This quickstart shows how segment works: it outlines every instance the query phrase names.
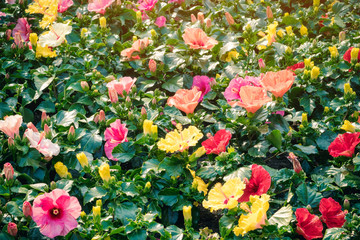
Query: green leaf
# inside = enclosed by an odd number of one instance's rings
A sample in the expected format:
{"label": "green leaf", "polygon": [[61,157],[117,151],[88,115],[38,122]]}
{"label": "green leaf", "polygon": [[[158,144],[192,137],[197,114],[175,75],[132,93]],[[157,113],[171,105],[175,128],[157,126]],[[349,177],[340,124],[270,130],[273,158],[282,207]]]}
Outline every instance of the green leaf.
{"label": "green leaf", "polygon": [[179,194],[179,190],[174,188],[168,188],[159,192],[158,197],[160,200],[164,202],[164,204],[171,207],[172,206],[178,202]]}
{"label": "green leaf", "polygon": [[118,159],[122,163],[130,161],[135,155],[135,147],[132,142],[126,142],[118,144],[114,149],[113,148],[112,154],[114,158]]}
{"label": "green leaf", "polygon": [[162,83],[162,88],[163,88],[169,91],[170,92],[175,92],[183,87],[183,77],[181,76],[175,76],[175,77],[169,80],[163,84]]}
{"label": "green leaf", "polygon": [[300,99],[300,104],[309,115],[311,115],[316,106],[315,105],[315,101],[307,95],[306,96]]}
{"label": "green leaf", "polygon": [[291,221],[293,218],[293,214],[292,207],[289,205],[281,208],[276,212],[273,215],[269,220],[269,224],[278,226],[278,228],[289,225]]}
{"label": "green leaf", "polygon": [[250,156],[255,157],[266,157],[267,152],[270,145],[271,144],[266,141],[262,141],[258,143],[251,148],[250,148],[248,152]]}
{"label": "green leaf", "polygon": [[46,192],[48,188],[48,185],[44,183],[35,183],[37,184],[33,184],[29,185],[30,187],[34,189],[42,192]]}
{"label": "green leaf", "polygon": [[251,175],[251,170],[250,166],[246,167],[242,167],[237,170],[236,170],[229,174],[224,177],[224,180],[227,181],[231,179],[238,178],[243,179],[245,178],[250,179]]}
{"label": "green leaf", "polygon": [[73,124],[74,124],[77,113],[77,111],[76,110],[68,111],[61,110],[56,116],[56,120],[57,124],[58,125],[62,126],[67,127]]}
{"label": "green leaf", "polygon": [[44,90],[51,84],[55,77],[53,76],[49,78],[50,77],[44,76],[35,75],[34,78],[34,83],[37,90],[41,92],[42,91]]}
{"label": "green leaf", "polygon": [[128,196],[134,197],[135,196],[139,195],[139,193],[134,183],[132,182],[123,182],[121,185],[122,191]]}
{"label": "green leaf", "polygon": [[65,190],[67,192],[69,192],[72,188],[74,181],[72,180],[62,179],[56,182],[56,184],[57,188]]}
{"label": "green leaf", "polygon": [[208,100],[204,100],[201,104],[201,106],[202,106],[207,109],[209,110],[213,110],[214,111],[219,109],[220,108],[215,105],[211,104]]}
{"label": "green leaf", "polygon": [[124,203],[117,204],[115,208],[115,218],[116,220],[120,220],[123,224],[123,225],[127,225],[129,223],[128,219],[135,220],[137,215],[137,212],[139,209],[134,203],[130,202],[122,202]]}
{"label": "green leaf", "polygon": [[99,186],[97,186],[92,188],[87,191],[84,197],[84,204],[91,202],[96,198],[101,198],[105,196],[108,191],[105,189]]}
{"label": "green leaf", "polygon": [[296,190],[296,193],[298,198],[302,204],[306,206],[309,205],[314,208],[318,206],[321,199],[322,199],[322,195],[308,187],[307,187],[306,183],[302,183]]}
{"label": "green leaf", "polygon": [[90,131],[92,132],[86,132],[86,134],[82,137],[80,141],[82,150],[87,152],[92,153],[96,152],[102,145],[102,138],[99,134],[99,130],[97,129],[95,130]]}
{"label": "green leaf", "polygon": [[16,202],[12,201],[8,202],[6,204],[7,211],[12,215],[18,217],[22,216],[23,214]]}
{"label": "green leaf", "polygon": [[308,154],[317,154],[318,152],[317,148],[314,146],[305,146],[297,144],[293,146],[301,150],[303,153]]}
{"label": "green leaf", "polygon": [[43,112],[44,111],[48,113],[55,113],[55,104],[53,102],[49,101],[44,101],[42,102],[41,102],[35,110],[38,110]]}
{"label": "green leaf", "polygon": [[231,233],[232,229],[235,224],[237,220],[235,216],[229,216],[225,215],[220,218],[219,223],[220,233],[222,237],[226,239],[226,235],[227,236]]}
{"label": "green leaf", "polygon": [[323,240],[334,240],[349,239],[348,236],[345,235],[346,229],[342,228],[328,228],[327,230],[326,228],[325,234]]}
{"label": "green leaf", "polygon": [[321,150],[327,150],[332,141],[337,137],[337,134],[331,131],[325,131],[325,132],[321,134],[319,138],[316,139],[316,142],[318,146]]}
{"label": "green leaf", "polygon": [[182,165],[180,160],[174,157],[170,158],[167,157],[160,163],[159,168],[165,169],[167,173],[171,176],[175,177],[180,176],[183,171],[183,165]]}
{"label": "green leaf", "polygon": [[142,240],[147,239],[147,234],[146,230],[142,229],[138,229],[132,232],[128,235],[129,240]]}
{"label": "green leaf", "polygon": [[147,161],[143,164],[141,172],[143,174],[140,176],[145,177],[148,172],[153,171],[155,174],[159,172],[158,166],[160,162],[156,159],[151,159]]}
{"label": "green leaf", "polygon": [[183,231],[182,229],[177,227],[178,226],[171,225],[166,228],[166,232],[167,230],[171,235],[171,240],[182,240],[183,238]]}
{"label": "green leaf", "polygon": [[270,134],[266,136],[266,139],[271,143],[279,150],[281,150],[282,140],[282,136],[280,130],[276,130],[278,129],[274,130],[270,133]]}

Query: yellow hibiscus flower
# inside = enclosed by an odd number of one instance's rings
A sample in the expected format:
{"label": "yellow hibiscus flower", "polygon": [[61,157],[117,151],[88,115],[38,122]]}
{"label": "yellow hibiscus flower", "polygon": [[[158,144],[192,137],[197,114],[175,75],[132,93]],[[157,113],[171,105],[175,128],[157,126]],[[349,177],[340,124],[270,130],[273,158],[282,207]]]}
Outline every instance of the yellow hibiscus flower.
{"label": "yellow hibiscus flower", "polygon": [[208,185],[210,184],[207,184],[199,177],[195,175],[195,171],[194,171],[189,168],[190,166],[188,163],[187,168],[190,172],[193,178],[194,178],[192,183],[192,187],[197,189],[200,193],[203,192],[205,197],[206,193],[207,195],[208,189]]}
{"label": "yellow hibiscus flower", "polygon": [[57,56],[56,52],[51,50],[47,45],[44,47],[43,47],[39,44],[37,44],[36,51],[36,56],[37,58],[42,57],[50,57],[52,58]]}
{"label": "yellow hibiscus flower", "polygon": [[238,204],[238,200],[243,194],[243,190],[244,190],[246,186],[240,178],[229,179],[223,186],[221,183],[217,183],[210,191],[208,197],[208,201],[204,200],[203,203],[203,207],[206,208],[210,208],[211,213],[213,210],[226,209],[224,208],[230,209],[235,208]]}
{"label": "yellow hibiscus flower", "polygon": [[24,11],[27,13],[39,13],[44,15],[42,21],[40,22],[40,26],[41,28],[45,28],[50,24],[56,20],[57,16],[58,4],[58,0],[36,0],[27,7],[29,8]]}
{"label": "yellow hibiscus flower", "polygon": [[165,138],[161,138],[157,144],[159,149],[164,151],[173,153],[177,151],[183,152],[183,151],[187,149],[191,146],[195,146],[199,140],[203,137],[203,135],[199,129],[193,126],[190,126],[189,128],[182,130],[180,126],[178,129],[168,133],[167,134]]}
{"label": "yellow hibiscus flower", "polygon": [[239,221],[239,225],[234,228],[234,232],[236,236],[242,235],[243,236],[248,232],[256,229],[261,228],[261,225],[265,224],[266,214],[266,213],[269,208],[269,204],[268,202],[270,198],[270,196],[266,194],[264,194],[260,196],[250,196],[251,207],[250,212],[246,215],[242,214],[240,217]]}

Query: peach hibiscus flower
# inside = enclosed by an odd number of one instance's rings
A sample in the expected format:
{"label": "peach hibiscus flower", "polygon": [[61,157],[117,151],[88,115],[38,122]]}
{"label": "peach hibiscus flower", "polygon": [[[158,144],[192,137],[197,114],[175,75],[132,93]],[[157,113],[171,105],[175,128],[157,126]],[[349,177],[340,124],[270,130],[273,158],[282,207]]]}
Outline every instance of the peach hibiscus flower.
{"label": "peach hibiscus flower", "polygon": [[283,97],[283,96],[291,87],[294,81],[294,76],[292,71],[288,70],[281,70],[283,71],[273,72],[267,72],[261,81],[262,84],[265,89],[269,91],[276,97]]}
{"label": "peach hibiscus flower", "polygon": [[185,32],[182,36],[186,44],[190,45],[190,48],[195,49],[206,49],[208,50],[213,48],[218,42],[214,39],[210,37],[208,37],[204,31],[202,29],[198,28],[187,28],[186,27]]}
{"label": "peach hibiscus flower", "polygon": [[173,97],[168,98],[167,104],[170,106],[174,106],[180,110],[186,113],[186,114],[193,113],[195,109],[199,102],[199,100],[202,94],[203,93],[196,88],[196,87],[190,90],[185,89],[181,89],[177,90],[177,91]]}
{"label": "peach hibiscus flower", "polygon": [[125,90],[127,94],[128,94],[136,81],[136,78],[132,79],[131,77],[123,77],[118,80],[114,80],[110,82],[106,85],[109,88],[107,89],[113,88],[116,90],[117,94],[118,94],[123,97],[123,93]]}
{"label": "peach hibiscus flower", "polygon": [[99,13],[101,14],[105,14],[106,8],[107,8],[116,0],[89,0],[88,9],[88,11],[93,12]]}
{"label": "peach hibiscus flower", "polygon": [[60,146],[57,144],[51,142],[51,140],[45,138],[45,133],[34,132],[33,130],[28,128],[25,132],[24,134],[28,139],[30,143],[30,147],[32,148],[36,148],[39,152],[43,154],[45,158],[45,160],[51,160],[53,156],[57,156],[60,152]]}
{"label": "peach hibiscus flower", "polygon": [[242,107],[246,109],[249,112],[254,113],[259,109],[266,103],[271,101],[271,98],[268,97],[264,88],[252,86],[246,85],[248,86],[243,86],[240,91],[240,96],[242,100],[242,102],[238,101],[232,101],[228,103],[233,107],[237,105]]}
{"label": "peach hibiscus flower", "polygon": [[13,139],[14,139],[16,135],[19,135],[19,129],[23,121],[23,119],[21,115],[13,115],[15,116],[11,116],[5,117],[5,119],[4,120],[0,120],[0,131],[4,132],[7,136]]}
{"label": "peach hibiscus flower", "polygon": [[140,39],[136,41],[133,43],[131,48],[124,49],[121,53],[121,56],[123,56],[127,58],[129,60],[136,60],[140,59],[139,53],[148,46],[151,42],[148,37],[143,39]]}

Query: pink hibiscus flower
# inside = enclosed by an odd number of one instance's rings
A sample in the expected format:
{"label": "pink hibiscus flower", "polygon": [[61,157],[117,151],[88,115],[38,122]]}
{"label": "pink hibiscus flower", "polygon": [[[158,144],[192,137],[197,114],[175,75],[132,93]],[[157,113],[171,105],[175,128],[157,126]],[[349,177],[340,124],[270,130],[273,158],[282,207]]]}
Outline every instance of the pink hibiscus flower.
{"label": "pink hibiscus flower", "polygon": [[116,90],[117,94],[118,94],[123,97],[123,93],[125,90],[127,94],[128,94],[136,81],[135,77],[133,80],[131,77],[123,77],[118,80],[114,80],[110,82],[106,85],[109,89],[112,88]]}
{"label": "pink hibiscus flower", "polygon": [[107,8],[116,0],[89,0],[91,1],[88,5],[88,11],[93,12],[99,13],[101,14],[105,14],[106,8]]}
{"label": "pink hibiscus flower", "polygon": [[76,219],[80,216],[81,211],[81,207],[79,202],[77,198],[69,195],[65,190],[59,189],[55,189],[49,193],[45,193],[35,198],[32,209],[32,218],[40,228],[40,232],[44,235],[50,238],[53,238],[57,236],[66,236],[72,229],[76,228],[78,224]]}
{"label": "pink hibiscus flower", "polygon": [[128,142],[127,137],[128,129],[126,128],[126,124],[121,124],[121,122],[118,118],[116,121],[111,124],[110,123],[110,127],[106,129],[104,134],[105,136],[105,140],[106,142],[104,146],[106,156],[110,159],[116,161],[118,161],[118,159],[114,158],[112,154],[113,149],[119,144],[124,142]]}
{"label": "pink hibiscus flower", "polygon": [[73,5],[73,1],[71,0],[59,0],[58,5],[58,12],[61,13],[65,12],[67,9]]}
{"label": "pink hibiscus flower", "polygon": [[31,28],[30,30],[31,24],[30,26],[26,18],[19,18],[17,21],[17,25],[15,27],[12,32],[12,36],[15,38],[16,33],[20,33],[21,39],[25,42],[29,41],[29,36],[31,32]]}
{"label": "pink hibiscus flower", "polygon": [[138,9],[141,11],[151,11],[155,6],[158,0],[139,0],[138,3],[139,4]]}
{"label": "pink hibiscus flower", "polygon": [[45,160],[51,160],[53,156],[57,156],[60,152],[60,146],[57,144],[51,142],[51,140],[45,138],[45,133],[34,132],[33,130],[28,128],[25,132],[24,134],[28,139],[30,143],[30,147],[32,148],[36,148],[39,152],[43,154],[45,158]]}
{"label": "pink hibiscus flower", "polygon": [[146,48],[151,42],[148,37],[143,39],[140,39],[136,41],[133,43],[131,48],[124,49],[121,53],[121,56],[123,56],[127,58],[127,60],[136,60],[140,59],[140,55],[139,57],[140,52]]}
{"label": "pink hibiscus flower", "polygon": [[166,23],[166,18],[163,16],[161,16],[157,18],[155,22],[155,26],[156,24],[159,28],[164,27],[165,27]]}
{"label": "pink hibiscus flower", "polygon": [[224,96],[228,102],[235,100],[240,100],[238,101],[242,102],[240,95],[240,91],[241,87],[249,85],[250,86],[262,87],[261,86],[260,82],[261,78],[260,77],[256,77],[246,76],[245,78],[239,77],[235,78],[230,81],[229,86],[225,89]]}
{"label": "pink hibiscus flower", "polygon": [[23,119],[21,115],[13,115],[15,116],[11,116],[5,117],[5,119],[4,120],[0,120],[0,131],[4,132],[7,136],[13,139],[15,138],[15,136],[19,135],[19,129],[23,121]]}
{"label": "pink hibiscus flower", "polygon": [[193,83],[192,88],[197,87],[199,91],[203,92],[202,93],[201,96],[198,101],[199,102],[201,102],[202,101],[204,96],[211,90],[211,85],[210,83],[214,81],[214,78],[210,78],[206,76],[195,76],[193,79]]}

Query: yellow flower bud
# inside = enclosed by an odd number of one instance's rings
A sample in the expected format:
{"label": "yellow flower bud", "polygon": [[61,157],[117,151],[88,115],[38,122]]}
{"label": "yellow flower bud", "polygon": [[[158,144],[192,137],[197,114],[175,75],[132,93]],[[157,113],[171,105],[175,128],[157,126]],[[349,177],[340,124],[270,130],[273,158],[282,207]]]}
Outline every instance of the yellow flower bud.
{"label": "yellow flower bud", "polygon": [[100,27],[102,28],[106,28],[106,18],[104,17],[100,17],[99,21],[100,23]]}
{"label": "yellow flower bud", "polygon": [[320,68],[316,66],[314,66],[311,71],[311,78],[312,80],[316,80],[318,77],[320,73]]}
{"label": "yellow flower bud", "polygon": [[352,87],[351,89],[350,83],[345,83],[344,86],[344,91],[345,95],[350,94],[354,93],[353,92]]}
{"label": "yellow flower bud", "polygon": [[86,214],[83,210],[80,214],[80,217],[83,218],[87,215]]}
{"label": "yellow flower bud", "polygon": [[292,52],[292,51],[291,47],[287,46],[285,50],[285,51],[287,54],[291,54]]}
{"label": "yellow flower bud", "polygon": [[110,175],[110,168],[109,164],[105,163],[103,163],[99,168],[99,172],[100,176],[102,179],[102,180],[106,182],[109,181],[111,176]]}
{"label": "yellow flower bud", "polygon": [[81,31],[81,38],[84,38],[85,37],[85,33],[89,31],[88,30],[87,28],[82,28]]}
{"label": "yellow flower bud", "polygon": [[37,44],[38,37],[36,33],[30,33],[29,38],[30,41],[33,47],[34,45],[34,48]]}
{"label": "yellow flower bud", "polygon": [[96,206],[100,206],[101,208],[102,204],[102,200],[100,199],[99,198],[96,202]]}
{"label": "yellow flower bud", "polygon": [[221,75],[220,74],[216,74],[216,79],[220,79]]}
{"label": "yellow flower bud", "polygon": [[287,12],[285,12],[284,17],[290,16],[289,15],[289,13]]}
{"label": "yellow flower bud", "polygon": [[337,58],[339,55],[338,51],[336,47],[337,46],[331,46],[333,47],[329,47],[329,51],[330,51],[332,59],[333,58]]}
{"label": "yellow flower bud", "polygon": [[66,178],[67,177],[72,175],[68,172],[68,168],[61,162],[57,162],[54,166],[55,169],[57,174],[62,178]]}
{"label": "yellow flower bud", "polygon": [[133,36],[132,41],[133,39],[133,43],[134,42],[138,40],[137,36]]}
{"label": "yellow flower bud", "polygon": [[281,29],[277,31],[277,35],[281,38],[283,38],[284,34],[285,34],[283,30],[281,30]]}
{"label": "yellow flower bud", "polygon": [[143,127],[143,131],[144,135],[150,135],[151,133],[151,129],[153,122],[154,121],[148,120],[144,120]]}
{"label": "yellow flower bud", "polygon": [[311,59],[310,58],[308,59],[304,59],[304,62],[305,68],[310,68]]}
{"label": "yellow flower bud", "polygon": [[136,13],[136,17],[138,22],[142,22],[142,15],[141,11],[137,11]]}
{"label": "yellow flower bud", "polygon": [[302,124],[307,124],[308,122],[308,118],[307,113],[302,113]]}
{"label": "yellow flower bud", "polygon": [[84,167],[89,165],[88,163],[88,159],[84,153],[85,152],[82,152],[76,155],[76,156],[79,162],[83,168],[84,168]]}
{"label": "yellow flower bud", "polygon": [[359,48],[353,48],[351,51],[351,62],[357,62],[358,60]]}
{"label": "yellow flower bud", "polygon": [[292,26],[288,26],[285,28],[288,36],[289,34],[290,36],[294,34],[293,33]]}
{"label": "yellow flower bud", "polygon": [[300,29],[300,34],[303,36],[307,36],[308,34],[308,30],[303,24]]}
{"label": "yellow flower bud", "polygon": [[158,126],[156,125],[152,125],[151,128],[151,135],[156,138],[157,138],[158,134]]}
{"label": "yellow flower bud", "polygon": [[93,216],[96,217],[101,215],[101,207],[99,206],[93,206],[92,210],[93,212]]}
{"label": "yellow flower bud", "polygon": [[320,0],[313,0],[313,5],[314,7],[318,7],[320,4]]}
{"label": "yellow flower bud", "polygon": [[188,221],[192,221],[192,217],[191,213],[192,207],[190,206],[183,206],[183,213],[185,222]]}
{"label": "yellow flower bud", "polygon": [[194,156],[198,158],[202,156],[206,153],[206,151],[205,147],[201,146],[203,147],[199,147],[194,153],[196,155]]}
{"label": "yellow flower bud", "polygon": [[346,120],[345,120],[343,125],[342,125],[341,129],[346,131],[349,132],[353,133],[355,132],[355,128],[351,123],[350,121]]}
{"label": "yellow flower bud", "polygon": [[156,31],[153,29],[151,29],[150,32],[152,37],[155,38],[157,35]]}
{"label": "yellow flower bud", "polygon": [[329,107],[326,106],[324,109],[324,113],[328,113],[330,111]]}
{"label": "yellow flower bud", "polygon": [[151,187],[151,183],[149,182],[148,181],[145,185],[145,189],[150,189]]}

